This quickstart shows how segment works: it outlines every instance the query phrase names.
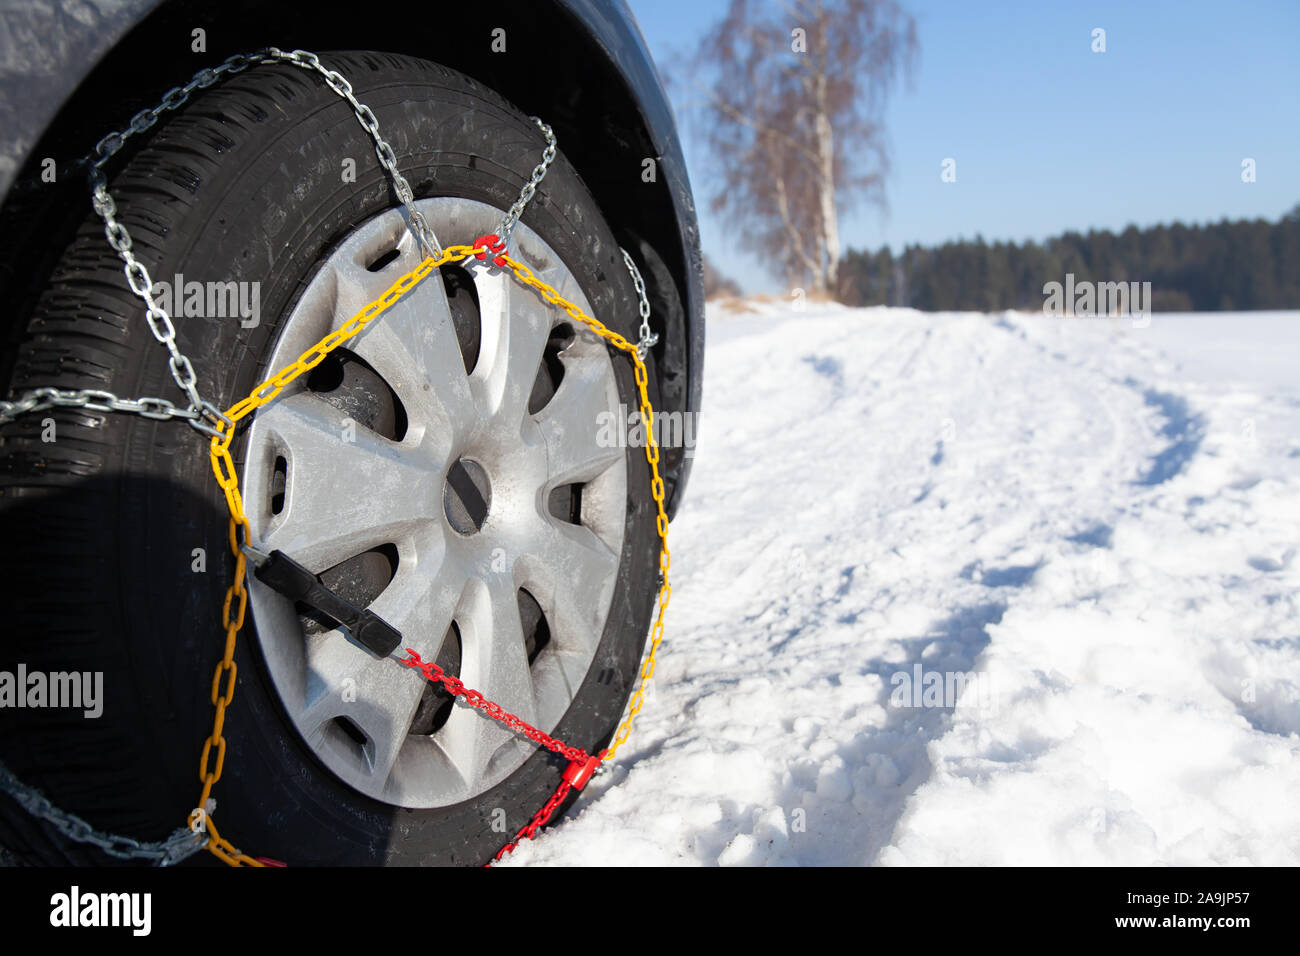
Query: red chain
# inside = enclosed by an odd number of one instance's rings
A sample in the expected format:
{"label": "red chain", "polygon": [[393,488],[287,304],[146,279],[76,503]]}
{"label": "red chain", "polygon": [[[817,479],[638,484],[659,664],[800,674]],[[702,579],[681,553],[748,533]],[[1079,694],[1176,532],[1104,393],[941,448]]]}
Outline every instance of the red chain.
{"label": "red chain", "polygon": [[463,699],[492,718],[570,761],[560,784],[544,806],[539,809],[528,824],[496,854],[494,861],[498,861],[511,852],[525,839],[532,839],[539,828],[546,824],[571,790],[582,789],[605,757],[605,750],[596,756],[589,755],[584,749],[572,747],[534,727],[486,698],[476,690],[466,687],[462,681],[445,673],[435,662],[423,661],[415,649],[405,648],[408,657],[398,661],[403,665],[419,670],[427,680],[440,684],[452,695]]}
{"label": "red chain", "polygon": [[584,750],[569,746],[534,727],[486,698],[478,691],[467,687],[457,678],[447,675],[436,663],[423,661],[415,650],[406,648],[409,657],[401,660],[401,664],[419,670],[429,681],[442,684],[450,694],[461,697],[469,704],[481,710],[489,716],[552,751],[574,762],[585,764],[593,758]]}
{"label": "red chain", "polygon": [[560,784],[545,805],[536,812],[531,821],[516,834],[514,839],[501,848],[494,858],[494,862],[499,861],[514,850],[524,839],[533,839],[538,829],[547,823],[554,812],[563,801],[572,788],[566,773],[566,779],[562,780]]}

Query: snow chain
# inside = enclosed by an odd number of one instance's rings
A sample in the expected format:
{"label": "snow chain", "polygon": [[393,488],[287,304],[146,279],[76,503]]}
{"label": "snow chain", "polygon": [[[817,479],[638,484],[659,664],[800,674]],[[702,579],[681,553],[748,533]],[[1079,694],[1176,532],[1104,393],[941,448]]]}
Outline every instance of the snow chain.
{"label": "snow chain", "polygon": [[[641,324],[637,343],[613,331],[565,298],[504,251],[513,228],[556,156],[556,141],[551,128],[534,116],[548,143],[541,160],[497,231],[470,244],[442,247],[416,207],[410,186],[397,168],[395,153],[381,135],[375,114],[354,96],[350,83],[340,74],[323,66],[314,53],[298,50],[287,53],[271,47],[257,53],[231,57],[215,68],[200,70],[187,85],[167,91],[159,105],[136,113],[126,130],[106,135],[82,164],[89,166],[94,208],[105,222],[106,238],[123,261],[129,286],[146,304],[146,319],[156,339],[167,348],[173,378],[191,402],[183,410],[160,398],[123,399],[103,390],[34,389],[13,402],[0,402],[0,424],[48,407],[83,407],[91,410],[129,412],[156,419],[180,419],[210,436],[210,459],[230,515],[228,541],[235,563],[234,576],[223,601],[221,623],[226,641],[211,683],[214,725],[202,748],[199,773],[202,788],[197,807],[190,815],[188,833],[207,837],[201,845],[177,832],[164,844],[139,844],[126,838],[100,835],[77,817],[62,812],[6,771],[0,774],[0,787],[34,814],[53,823],[72,839],[136,851],[133,855],[174,863],[203,846],[230,866],[277,866],[277,862],[244,854],[219,832],[212,819],[212,790],[223,775],[227,745],[223,732],[226,712],[234,697],[237,674],[234,653],[248,607],[247,581],[249,554],[256,555],[230,449],[238,423],[277,398],[285,387],[321,363],[335,349],[354,337],[439,267],[471,258],[490,261],[630,358],[633,363],[660,543],[658,608],[637,684],[610,747],[595,756],[565,744],[514,716],[408,648],[400,662],[487,715],[570,761],[556,790],[523,828],[495,855],[498,861],[546,823],[572,790],[581,789],[602,764],[611,760],[628,738],[654,672],[670,596],[667,513],[644,356],[657,339],[649,325],[650,310],[643,280],[628,252],[621,251],[637,292]],[[171,319],[155,299],[148,271],[132,254],[130,235],[118,221],[102,168],[130,136],[150,129],[162,113],[181,107],[195,90],[208,87],[223,76],[262,62],[282,62],[315,72],[349,105],[375,143],[376,154],[408,215],[408,225],[426,257],[379,296],[224,413],[198,395],[193,367],[177,346]]]}

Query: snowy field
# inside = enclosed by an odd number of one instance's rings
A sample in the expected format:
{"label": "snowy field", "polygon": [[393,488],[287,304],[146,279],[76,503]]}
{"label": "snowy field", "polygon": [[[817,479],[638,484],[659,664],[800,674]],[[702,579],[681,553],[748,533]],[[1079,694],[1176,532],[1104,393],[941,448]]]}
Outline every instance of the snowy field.
{"label": "snowy field", "polygon": [[595,780],[569,819],[514,854],[511,864],[1300,864],[1300,353],[1300,313],[1153,317],[1145,329],[1128,320],[1048,319],[1038,315],[922,314],[907,310],[810,307],[711,317],[699,451],[688,496],[672,530],[674,596],[655,689],[615,769]]}

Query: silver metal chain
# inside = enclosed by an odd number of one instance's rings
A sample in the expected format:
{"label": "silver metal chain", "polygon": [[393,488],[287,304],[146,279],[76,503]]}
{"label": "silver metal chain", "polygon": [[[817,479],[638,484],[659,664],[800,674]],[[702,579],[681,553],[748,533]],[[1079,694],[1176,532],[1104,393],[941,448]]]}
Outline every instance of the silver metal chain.
{"label": "silver metal chain", "polygon": [[134,255],[130,233],[116,218],[116,204],[108,191],[102,170],[96,167],[91,174],[93,189],[92,206],[105,223],[105,234],[109,244],[124,262],[124,273],[131,290],[146,303],[146,322],[155,339],[166,348],[169,354],[168,364],[173,380],[189,399],[189,410],[195,414],[186,418],[192,427],[216,437],[221,435],[212,425],[223,420],[228,426],[234,425],[213,404],[202,398],[197,389],[197,377],[191,361],[180,349],[175,340],[175,327],[168,313],[155,299],[154,285],[147,269]]}
{"label": "silver metal chain", "polygon": [[[508,211],[498,227],[497,234],[503,244],[508,246],[514,230],[528,203],[533,197],[557,155],[557,141],[552,128],[538,117],[530,117],[545,136],[547,144],[543,152],[542,161],[536,165],[515,202]],[[651,312],[644,281],[634,261],[625,249],[620,249],[626,267],[631,275],[637,295],[640,319],[639,338],[636,349],[638,357],[644,360],[646,352],[658,342],[659,337],[649,327]]]}
{"label": "silver metal chain", "polygon": [[166,840],[155,842],[139,841],[129,837],[105,833],[96,829],[81,817],[55,807],[42,792],[20,781],[4,764],[0,762],[0,788],[28,812],[50,823],[66,837],[76,842],[93,844],[112,857],[125,860],[134,859],[150,860],[159,866],[175,865],[204,848],[209,838],[206,830],[196,832],[187,827],[177,828]]}
{"label": "silver metal chain", "polygon": [[220,411],[198,393],[194,368],[175,341],[175,329],[170,316],[154,297],[154,285],[146,267],[135,257],[130,233],[116,218],[117,206],[108,191],[104,166],[132,136],[151,130],[162,114],[182,107],[196,90],[209,87],[225,74],[238,72],[257,62],[257,57],[237,53],[216,67],[200,69],[187,84],[167,90],[158,105],[136,112],[124,130],[111,132],[99,140],[93,151],[77,165],[89,168],[88,177],[92,192],[92,207],[105,223],[106,240],[124,262],[124,273],[131,290],[146,303],[146,321],[152,334],[169,352],[168,366],[174,381],[190,401],[188,408],[179,408],[166,399],[148,397],[125,399],[105,390],[39,388],[28,392],[14,402],[0,401],[0,425],[12,421],[21,415],[50,408],[74,407],[97,411],[134,413],[155,420],[182,419],[205,435],[220,436],[213,425],[226,420]]}
{"label": "silver metal chain", "polygon": [[[533,197],[557,155],[557,141],[552,128],[537,116],[531,118],[545,136],[547,144],[543,152],[542,161],[536,165],[529,179],[522,188],[519,196],[506,214],[498,228],[497,233],[503,244],[508,246],[514,230],[528,203]],[[620,249],[626,266],[633,280],[639,302],[640,327],[637,354],[643,360],[648,349],[657,343],[658,335],[652,332],[649,323],[651,313],[644,281],[634,261],[625,249]]]}
{"label": "silver metal chain", "polygon": [[544,149],[541,162],[535,166],[529,179],[522,188],[519,196],[503,218],[497,233],[501,240],[508,245],[513,233],[514,228],[528,203],[533,197],[538,187],[546,175],[557,154],[557,142],[552,128],[538,117],[530,117],[545,136],[547,144]]}
{"label": "silver metal chain", "polygon": [[423,215],[414,207],[415,199],[410,185],[399,169],[394,149],[381,135],[377,118],[371,109],[357,99],[349,81],[341,74],[324,66],[316,54],[308,51],[298,50],[286,53],[273,46],[252,56],[266,62],[284,62],[315,72],[321,76],[329,88],[348,103],[362,126],[374,141],[377,158],[391,179],[399,200],[407,212],[411,231],[420,243],[425,255],[437,258],[442,254],[442,247]]}
{"label": "silver metal chain", "polygon": [[171,402],[163,398],[143,397],[136,399],[122,399],[108,391],[88,389],[67,390],[45,387],[29,391],[22,399],[12,402],[0,401],[0,421],[10,421],[21,415],[53,408],[82,408],[93,411],[130,413],[157,420],[180,419],[192,421],[199,417],[199,412],[189,408],[178,408]]}
{"label": "silver metal chain", "polygon": [[645,283],[632,257],[625,249],[621,249],[624,262],[632,278],[638,298],[640,320],[639,337],[636,349],[638,357],[643,360],[648,350],[658,342],[659,336],[651,331],[650,322],[651,310],[649,305]]}
{"label": "silver metal chain", "polygon": [[[200,69],[190,81],[183,86],[173,88],[164,93],[158,105],[141,110],[132,117],[126,129],[109,133],[100,140],[91,154],[81,161],[99,171],[132,135],[142,133],[153,127],[163,113],[174,110],[185,104],[195,90],[212,86],[223,74],[238,72],[257,62],[257,55],[235,54],[216,67]],[[95,181],[92,174],[92,186]]]}
{"label": "silver metal chain", "polygon": [[[177,109],[186,103],[195,90],[212,86],[223,74],[239,72],[259,63],[278,62],[290,64],[319,74],[329,88],[348,103],[362,126],[374,141],[377,158],[393,182],[398,198],[409,214],[413,233],[420,242],[426,255],[440,255],[441,247],[426,220],[413,206],[414,198],[410,185],[398,168],[394,150],[381,135],[377,118],[371,109],[356,98],[350,83],[342,74],[323,65],[316,53],[296,49],[287,53],[274,46],[251,54],[236,54],[214,68],[200,70],[186,85],[168,90],[157,106],[142,110],[133,116],[126,129],[110,133],[99,141],[93,154],[85,160],[97,172],[120,149],[129,137],[149,130],[163,113]],[[92,186],[98,182],[92,172]]]}

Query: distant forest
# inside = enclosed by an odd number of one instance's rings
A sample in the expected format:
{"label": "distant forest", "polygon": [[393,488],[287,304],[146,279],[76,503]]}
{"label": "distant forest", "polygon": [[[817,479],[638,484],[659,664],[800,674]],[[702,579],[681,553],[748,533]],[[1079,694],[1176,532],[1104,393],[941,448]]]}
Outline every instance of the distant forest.
{"label": "distant forest", "polygon": [[909,246],[897,257],[886,247],[875,253],[850,250],[840,263],[837,299],[848,305],[903,305],[929,311],[966,310],[989,311],[1010,308],[1042,308],[1046,282],[1063,282],[1067,273],[1073,273],[1077,282],[1150,281],[1154,311],[1214,311],[1300,308],[1300,208],[1299,204],[1277,222],[1247,220],[1188,226],[1178,223],[1143,229],[1131,226],[1118,234],[1108,231],[1070,232],[1042,243],[987,243],[981,238],[951,242],[936,248]]}

